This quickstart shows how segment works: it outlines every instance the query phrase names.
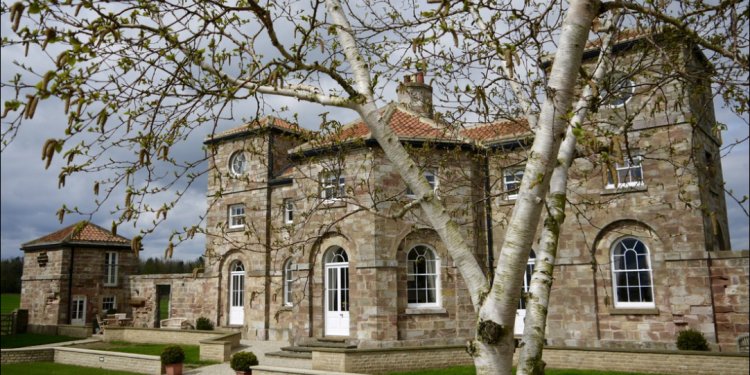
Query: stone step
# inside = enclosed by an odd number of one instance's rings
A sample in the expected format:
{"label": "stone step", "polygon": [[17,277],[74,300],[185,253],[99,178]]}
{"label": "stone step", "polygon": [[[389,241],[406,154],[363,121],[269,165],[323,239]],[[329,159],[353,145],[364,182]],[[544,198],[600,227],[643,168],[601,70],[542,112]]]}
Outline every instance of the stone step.
{"label": "stone step", "polygon": [[312,352],[313,348],[314,347],[304,346],[287,346],[281,348],[282,351],[295,352],[304,352],[308,353]]}
{"label": "stone step", "polygon": [[299,359],[312,359],[312,352],[291,351],[281,350],[283,351],[265,353],[265,356],[270,357],[290,358]]}

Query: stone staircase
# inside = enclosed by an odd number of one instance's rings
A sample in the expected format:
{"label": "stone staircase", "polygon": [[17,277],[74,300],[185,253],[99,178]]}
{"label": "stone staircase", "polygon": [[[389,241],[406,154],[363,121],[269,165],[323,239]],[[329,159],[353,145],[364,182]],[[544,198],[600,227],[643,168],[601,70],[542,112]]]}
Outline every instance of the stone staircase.
{"label": "stone staircase", "polygon": [[352,349],[358,347],[349,340],[344,338],[336,338],[322,337],[320,338],[307,338],[303,339],[296,345],[292,346],[282,347],[281,351],[266,353],[266,356],[273,357],[303,359],[312,359],[312,351],[317,348],[327,348]]}

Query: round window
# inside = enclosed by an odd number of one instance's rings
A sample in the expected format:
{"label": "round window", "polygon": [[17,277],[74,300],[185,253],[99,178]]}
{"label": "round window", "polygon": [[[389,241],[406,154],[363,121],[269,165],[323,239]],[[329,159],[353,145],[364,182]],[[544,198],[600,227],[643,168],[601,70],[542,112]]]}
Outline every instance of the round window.
{"label": "round window", "polygon": [[603,85],[600,91],[600,95],[602,103],[610,107],[619,107],[624,105],[634,95],[635,84],[628,76],[628,75],[620,71],[614,71],[604,80]]}
{"label": "round window", "polygon": [[241,176],[245,171],[246,163],[246,159],[244,153],[239,151],[233,154],[230,158],[229,163],[230,170],[233,174],[237,176]]}

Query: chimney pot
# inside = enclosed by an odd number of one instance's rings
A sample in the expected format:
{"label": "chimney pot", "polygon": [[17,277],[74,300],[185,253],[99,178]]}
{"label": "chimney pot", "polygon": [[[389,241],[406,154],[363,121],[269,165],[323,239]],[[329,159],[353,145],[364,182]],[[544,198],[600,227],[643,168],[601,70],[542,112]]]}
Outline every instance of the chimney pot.
{"label": "chimney pot", "polygon": [[424,84],[424,72],[420,71],[416,73],[416,82],[419,83]]}

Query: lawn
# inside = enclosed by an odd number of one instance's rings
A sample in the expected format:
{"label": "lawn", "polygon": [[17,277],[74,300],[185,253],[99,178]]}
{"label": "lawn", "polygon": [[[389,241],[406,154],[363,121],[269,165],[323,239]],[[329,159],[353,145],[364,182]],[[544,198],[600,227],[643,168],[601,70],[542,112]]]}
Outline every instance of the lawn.
{"label": "lawn", "polygon": [[20,307],[20,294],[8,294],[4,293],[0,295],[0,314],[8,314]]}
{"label": "lawn", "polygon": [[[391,373],[388,375],[442,375],[446,374],[455,375],[475,375],[475,370],[473,366],[458,366],[460,367],[455,367],[439,369],[415,371],[409,372],[397,372]],[[630,373],[606,371],[588,370],[553,369],[545,369],[545,374],[548,375],[645,375],[647,374],[635,373]]]}
{"label": "lawn", "polygon": [[0,366],[0,372],[4,375],[45,375],[49,374],[64,375],[130,375],[135,373],[111,370],[105,370],[97,368],[84,367],[48,362],[35,362],[31,363],[27,363],[7,364]]}
{"label": "lawn", "polygon": [[[131,342],[114,341],[112,342],[100,342],[81,345],[75,347],[97,350],[109,351],[159,356],[165,347],[170,345],[162,344],[130,343]],[[199,346],[195,345],[180,345],[183,349],[185,353],[185,362],[186,367],[194,367],[220,363],[215,361],[201,361],[199,358]]]}
{"label": "lawn", "polygon": [[8,335],[3,335],[0,339],[0,346],[4,349],[26,347],[30,346],[48,344],[68,341],[79,340],[79,339],[73,337],[54,335],[23,333],[24,334]]}

